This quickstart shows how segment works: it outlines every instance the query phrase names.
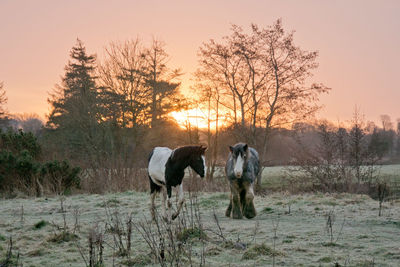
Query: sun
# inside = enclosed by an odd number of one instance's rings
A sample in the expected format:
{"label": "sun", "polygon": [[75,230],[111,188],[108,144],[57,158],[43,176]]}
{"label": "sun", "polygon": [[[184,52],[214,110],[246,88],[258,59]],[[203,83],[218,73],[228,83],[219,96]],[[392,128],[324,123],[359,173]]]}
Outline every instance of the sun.
{"label": "sun", "polygon": [[170,115],[177,123],[181,128],[186,129],[190,128],[191,127],[196,127],[200,129],[206,129],[208,126],[208,119],[204,112],[198,108],[194,108],[194,109],[175,111],[171,112]]}
{"label": "sun", "polygon": [[229,124],[229,114],[217,114],[214,109],[209,112],[198,108],[193,108],[193,109],[174,111],[169,113],[169,116],[176,121],[180,128],[185,129],[196,128],[205,130],[209,127],[212,132],[216,131],[216,128],[227,127]]}

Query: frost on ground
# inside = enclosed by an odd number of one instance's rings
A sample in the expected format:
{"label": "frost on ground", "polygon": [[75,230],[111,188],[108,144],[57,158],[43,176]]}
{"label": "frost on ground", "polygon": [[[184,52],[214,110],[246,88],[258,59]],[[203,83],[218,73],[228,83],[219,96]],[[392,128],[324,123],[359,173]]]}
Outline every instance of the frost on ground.
{"label": "frost on ground", "polygon": [[[337,263],[348,266],[397,266],[400,261],[400,200],[384,203],[383,216],[378,217],[378,203],[364,195],[334,194],[317,194],[295,195],[275,194],[264,196],[256,196],[255,203],[258,214],[255,219],[233,220],[224,216],[225,210],[228,204],[228,193],[199,193],[198,197],[201,219],[206,237],[201,241],[197,238],[191,240],[193,248],[193,264],[198,265],[199,254],[203,253],[206,266],[287,266],[331,266]],[[122,223],[132,212],[132,220],[136,223],[150,218],[149,207],[149,197],[147,193],[126,192],[117,194],[99,195],[76,195],[64,198],[62,208],[60,198],[45,198],[0,200],[0,262],[5,257],[10,236],[13,240],[15,254],[19,252],[19,261],[25,266],[86,266],[81,254],[88,257],[88,236],[91,229],[96,228],[105,229],[106,222],[110,223],[110,214],[118,211]],[[154,257],[150,255],[150,249],[135,227],[132,232],[130,260],[123,254],[117,253],[114,241],[109,229],[105,230],[103,256],[104,266],[145,265],[158,265]],[[64,224],[64,213],[69,235],[60,237]],[[214,211],[221,229],[217,227]]]}

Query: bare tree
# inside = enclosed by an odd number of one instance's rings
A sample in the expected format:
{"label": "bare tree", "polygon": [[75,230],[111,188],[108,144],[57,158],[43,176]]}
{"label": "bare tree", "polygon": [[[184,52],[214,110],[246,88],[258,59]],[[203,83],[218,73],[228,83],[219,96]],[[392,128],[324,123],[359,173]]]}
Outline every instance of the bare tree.
{"label": "bare tree", "polygon": [[138,124],[143,124],[146,120],[146,111],[148,104],[148,99],[150,96],[150,91],[145,86],[144,70],[147,64],[145,59],[144,50],[139,39],[134,40],[128,40],[124,42],[113,42],[105,49],[106,59],[99,64],[98,70],[100,83],[104,88],[109,90],[116,96],[115,100],[117,101],[116,106],[117,112],[114,113],[116,117],[115,120],[118,120],[123,128],[128,127],[136,128]]}
{"label": "bare tree", "polygon": [[4,88],[4,83],[2,82],[0,82],[0,126],[4,126],[6,124],[7,120],[7,111],[5,107],[5,106],[7,103],[8,99],[6,95],[6,92]]}
{"label": "bare tree", "polygon": [[396,157],[400,157],[400,119],[397,119],[396,136]]}
{"label": "bare tree", "polygon": [[[200,65],[198,73],[208,74],[203,76],[213,83],[217,84],[221,96],[221,106],[225,109],[230,110],[233,118],[233,125],[240,125],[240,139],[260,148],[261,158],[265,158],[268,148],[267,144],[273,127],[285,125],[301,120],[315,113],[320,108],[316,103],[320,94],[328,92],[330,89],[321,84],[312,84],[306,83],[318,65],[316,61],[318,54],[315,50],[311,52],[300,49],[294,42],[294,33],[285,33],[280,19],[271,26],[260,28],[256,24],[251,24],[251,33],[245,33],[241,27],[233,25],[231,35],[223,37],[223,42],[212,40],[202,46],[199,51]],[[264,128],[263,138],[258,138],[257,128]]]}
{"label": "bare tree", "polygon": [[5,112],[5,108],[2,106],[6,104],[8,99],[6,95],[6,92],[4,88],[4,83],[2,82],[0,82],[0,116],[4,116]]}
{"label": "bare tree", "polygon": [[25,132],[31,132],[36,135],[37,135],[44,125],[43,120],[37,114],[33,113],[24,113],[20,114],[14,114],[13,117],[15,121],[16,119],[16,128],[21,129]]}
{"label": "bare tree", "polygon": [[384,131],[388,131],[393,130],[393,124],[389,115],[385,114],[381,115],[380,118],[382,123],[382,127]]}
{"label": "bare tree", "polygon": [[387,151],[388,156],[393,156],[395,151],[396,141],[396,133],[394,130],[394,125],[389,115],[384,114],[380,116],[382,124],[382,131],[381,135],[382,135],[383,142],[387,147]]}
{"label": "bare tree", "polygon": [[265,84],[263,88],[265,96],[263,104],[264,108],[265,128],[263,147],[261,154],[265,157],[267,150],[267,140],[271,128],[278,125],[283,125],[301,120],[315,113],[320,107],[316,104],[319,94],[327,92],[330,89],[321,84],[306,84],[306,80],[312,76],[312,71],[318,67],[317,58],[319,52],[313,51],[311,52],[300,49],[294,42],[294,32],[286,33],[282,26],[281,20],[277,20],[273,25],[264,29],[259,29],[256,25],[252,25],[253,32],[260,40],[261,45],[259,50],[262,58],[266,66],[267,76]]}
{"label": "bare tree", "polygon": [[199,94],[199,103],[200,108],[206,110],[207,122],[207,143],[208,147],[206,161],[207,159],[207,172],[206,177],[211,180],[213,179],[216,167],[219,151],[220,128],[224,126],[220,124],[220,120],[224,120],[225,122],[230,119],[220,113],[224,106],[223,99],[226,97],[222,89],[224,85],[217,76],[219,75],[212,70],[204,68],[196,71],[195,74],[195,84],[193,88],[194,93]]}

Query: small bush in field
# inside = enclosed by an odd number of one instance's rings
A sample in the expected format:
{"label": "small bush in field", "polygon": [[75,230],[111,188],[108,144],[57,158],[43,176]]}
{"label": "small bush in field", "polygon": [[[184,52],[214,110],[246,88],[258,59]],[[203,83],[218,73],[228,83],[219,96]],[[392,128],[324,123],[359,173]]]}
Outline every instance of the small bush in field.
{"label": "small bush in field", "polygon": [[60,232],[53,235],[47,240],[50,242],[57,243],[61,243],[65,242],[74,241],[78,239],[78,237],[76,234],[68,233],[70,232],[66,232],[62,231],[64,232]]}
{"label": "small bush in field", "polygon": [[42,220],[38,222],[34,225],[34,229],[40,229],[46,226],[47,224],[48,226],[48,222],[44,220]]}
{"label": "small bush in field", "polygon": [[41,173],[44,181],[48,183],[52,187],[52,191],[58,193],[64,193],[70,191],[73,187],[79,188],[80,184],[80,177],[79,179],[80,167],[73,167],[66,161],[61,161],[55,160],[53,161],[47,162],[42,166]]}
{"label": "small bush in field", "polygon": [[323,257],[318,260],[318,262],[328,263],[333,261],[331,257],[325,256],[327,257]]}
{"label": "small bush in field", "polygon": [[270,207],[265,207],[263,210],[263,212],[268,213],[272,213],[275,211]]}
{"label": "small bush in field", "polygon": [[199,228],[197,227],[193,227],[195,228],[189,228],[185,229],[180,233],[177,235],[177,239],[183,242],[186,242],[187,240],[194,239],[203,239],[207,238],[207,236],[205,232]]}

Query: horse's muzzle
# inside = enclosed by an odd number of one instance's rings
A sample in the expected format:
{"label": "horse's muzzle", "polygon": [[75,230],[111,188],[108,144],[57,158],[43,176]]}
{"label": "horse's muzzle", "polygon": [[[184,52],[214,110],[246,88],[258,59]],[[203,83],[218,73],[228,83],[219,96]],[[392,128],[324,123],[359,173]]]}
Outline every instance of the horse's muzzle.
{"label": "horse's muzzle", "polygon": [[236,178],[241,178],[242,174],[243,173],[235,173]]}

